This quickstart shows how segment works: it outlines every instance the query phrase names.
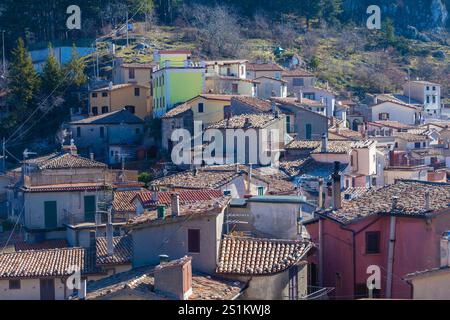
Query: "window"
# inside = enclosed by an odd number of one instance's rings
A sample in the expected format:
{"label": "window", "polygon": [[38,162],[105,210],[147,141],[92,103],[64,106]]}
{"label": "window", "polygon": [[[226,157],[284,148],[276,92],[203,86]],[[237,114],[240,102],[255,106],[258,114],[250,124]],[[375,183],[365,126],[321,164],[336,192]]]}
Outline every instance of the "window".
{"label": "window", "polygon": [[264,187],[262,186],[258,186],[257,190],[258,188],[258,196],[264,196]]}
{"label": "window", "polygon": [[203,103],[199,103],[198,106],[198,111],[199,113],[203,113],[204,111],[204,104]]}
{"label": "window", "polygon": [[198,229],[188,229],[188,252],[191,253],[200,253],[200,230]]}
{"label": "window", "polygon": [[9,289],[12,290],[17,290],[21,289],[21,284],[20,280],[9,280]]}
{"label": "window", "polygon": [[420,142],[415,142],[414,145],[415,148],[417,149],[421,147],[421,146]]}
{"label": "window", "polygon": [[241,75],[243,76],[245,74],[245,70],[244,66],[241,66]]}
{"label": "window", "polygon": [[98,115],[98,107],[92,107],[92,113],[94,116]]}
{"label": "window", "polygon": [[103,138],[104,138],[104,127],[100,127],[100,137]]}
{"label": "window", "polygon": [[136,96],[140,96],[140,88],[135,88],[134,91],[134,95]]}
{"label": "window", "polygon": [[135,69],[133,68],[129,68],[129,78],[131,79],[135,79]]}
{"label": "window", "polygon": [[108,113],[109,109],[108,106],[103,106],[102,109],[102,114]]}
{"label": "window", "polygon": [[140,133],[140,129],[138,128],[137,127],[135,131],[136,135],[139,135]]}
{"label": "window", "polygon": [[92,93],[92,98],[97,98],[97,93]]}
{"label": "window", "polygon": [[425,148],[426,146],[426,142],[423,142],[422,147]]}
{"label": "window", "polygon": [[232,84],[232,93],[234,94],[238,94],[238,84]]}
{"label": "window", "polygon": [[389,113],[380,113],[379,116],[379,120],[389,120]]}
{"label": "window", "polygon": [[231,196],[231,190],[225,190],[223,191],[224,195],[225,196]]}
{"label": "window", "polygon": [[303,97],[310,100],[315,100],[315,93],[303,93]]}
{"label": "window", "polygon": [[432,96],[432,102],[435,103],[436,103],[436,96]]}
{"label": "window", "polygon": [[135,113],[135,107],[133,106],[127,106],[124,108],[133,114]]}
{"label": "window", "polygon": [[426,103],[429,104],[430,102],[430,96],[427,96],[426,99]]}
{"label": "window", "polygon": [[77,127],[76,130],[76,135],[77,137],[81,137],[81,127]]}
{"label": "window", "polygon": [[436,91],[436,86],[433,86],[432,89],[434,91]]}
{"label": "window", "polygon": [[102,92],[102,97],[108,97],[108,93],[106,92]]}
{"label": "window", "polygon": [[376,254],[380,253],[380,232],[366,232],[366,254]]}
{"label": "window", "polygon": [[430,90],[430,87],[428,86],[426,86],[426,90]]}
{"label": "window", "polygon": [[304,79],[302,78],[293,78],[293,86],[297,87],[304,86]]}

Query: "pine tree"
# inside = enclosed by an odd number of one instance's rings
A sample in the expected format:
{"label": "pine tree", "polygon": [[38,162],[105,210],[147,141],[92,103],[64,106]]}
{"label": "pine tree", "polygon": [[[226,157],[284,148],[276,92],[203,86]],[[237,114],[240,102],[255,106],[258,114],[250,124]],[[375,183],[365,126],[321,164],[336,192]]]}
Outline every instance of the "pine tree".
{"label": "pine tree", "polygon": [[25,47],[23,39],[19,38],[17,42],[17,47],[12,52],[12,56],[9,74],[9,79],[8,86],[10,90],[9,101],[13,113],[16,112],[20,119],[31,105],[38,90],[40,85],[39,77],[33,66],[31,58]]}
{"label": "pine tree", "polygon": [[321,16],[327,23],[332,24],[333,24],[339,21],[339,18],[343,11],[342,6],[342,0],[322,0],[321,7]]}
{"label": "pine tree", "polygon": [[80,57],[77,51],[75,44],[74,43],[72,50],[72,56],[70,61],[65,65],[64,69],[65,73],[70,72],[69,79],[73,84],[75,86],[78,88],[82,86],[87,83],[88,79],[85,72],[86,67],[86,63],[84,59]]}
{"label": "pine tree", "polygon": [[42,93],[45,95],[59,96],[61,94],[63,86],[63,77],[61,67],[54,54],[53,46],[49,43],[48,49],[49,53],[45,64],[43,70],[41,77],[42,85]]}

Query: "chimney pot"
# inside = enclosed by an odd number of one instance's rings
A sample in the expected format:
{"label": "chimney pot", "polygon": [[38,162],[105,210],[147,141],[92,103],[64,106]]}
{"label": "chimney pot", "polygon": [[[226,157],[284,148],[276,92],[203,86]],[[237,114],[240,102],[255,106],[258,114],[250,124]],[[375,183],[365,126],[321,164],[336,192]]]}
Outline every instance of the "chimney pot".
{"label": "chimney pot", "polygon": [[322,140],[321,151],[323,153],[327,153],[328,151],[328,138],[326,133],[325,132],[322,136]]}
{"label": "chimney pot", "polygon": [[180,214],[180,197],[179,193],[172,193],[171,196],[171,204],[172,216],[174,217],[178,217]]}
{"label": "chimney pot", "polygon": [[111,212],[108,212],[108,221],[106,227],[106,232],[107,248],[107,252],[108,256],[112,256],[114,252],[113,235],[113,226],[112,221]]}
{"label": "chimney pot", "polygon": [[425,194],[425,209],[426,211],[430,211],[431,210],[430,205],[430,194],[431,193],[427,192]]}
{"label": "chimney pot", "polygon": [[166,255],[162,254],[164,255],[159,255],[160,266],[161,265],[163,265],[168,263],[169,261],[169,257],[170,256]]}
{"label": "chimney pot", "polygon": [[398,205],[398,199],[400,199],[396,196],[393,196],[392,199],[392,210],[396,210]]}

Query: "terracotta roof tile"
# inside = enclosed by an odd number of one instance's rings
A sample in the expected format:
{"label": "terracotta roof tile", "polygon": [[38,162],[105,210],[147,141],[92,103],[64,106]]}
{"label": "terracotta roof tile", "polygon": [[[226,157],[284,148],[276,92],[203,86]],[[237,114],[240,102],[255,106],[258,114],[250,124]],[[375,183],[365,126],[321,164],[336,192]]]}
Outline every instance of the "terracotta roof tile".
{"label": "terracotta roof tile", "polygon": [[209,128],[219,129],[223,129],[227,128],[227,129],[250,128],[263,128],[275,121],[279,119],[275,115],[271,114],[244,114],[242,115],[234,116],[228,119],[223,120],[208,127]]}
{"label": "terracotta roof tile", "polygon": [[94,260],[94,256],[89,249],[79,248],[62,248],[58,249],[53,249],[34,251],[23,251],[12,253],[8,253],[0,255],[0,278],[29,278],[52,277],[59,277],[71,275],[74,272],[68,272],[70,266],[77,266],[81,268],[81,273],[86,274],[97,273],[98,271],[95,266]]}
{"label": "terracotta roof tile", "polygon": [[[383,187],[377,190],[373,189],[369,190],[365,195],[349,201],[343,202],[341,210],[333,211],[328,210],[321,213],[342,223],[349,223],[355,220],[364,218],[376,214],[390,214],[425,217],[429,214],[425,206],[425,194],[429,192],[430,198],[430,210],[433,211],[448,208],[450,201],[450,184],[425,182],[420,181],[400,180],[396,184]],[[394,196],[398,197],[398,202],[395,209],[392,208],[393,204],[392,200]]]}
{"label": "terracotta roof tile", "polygon": [[15,244],[15,251],[25,251],[40,250],[49,249],[64,248],[68,247],[68,244],[66,240],[49,240],[38,243],[32,243],[20,242]]}
{"label": "terracotta roof tile", "polygon": [[282,240],[272,240],[266,239],[225,236],[221,243],[218,266],[216,272],[220,274],[255,275],[265,275],[277,273],[285,270],[297,263],[303,258],[310,248],[310,244],[304,241]]}
{"label": "terracotta roof tile", "polygon": [[246,67],[247,71],[283,71],[284,69],[282,67],[275,63],[247,63]]}
{"label": "terracotta roof tile", "polygon": [[114,212],[119,213],[123,213],[136,212],[136,208],[134,204],[132,202],[133,200],[139,193],[147,191],[146,189],[142,188],[139,190],[114,191],[114,196],[112,204]]}
{"label": "terracotta roof tile", "polygon": [[105,237],[100,237],[96,239],[96,262],[97,266],[110,265],[130,264],[132,259],[133,251],[133,245],[131,236],[121,236],[113,238],[113,246],[114,248],[112,256],[108,256],[107,251],[107,241]]}
{"label": "terracotta roof tile", "polygon": [[235,101],[245,104],[258,110],[258,111],[267,112],[271,112],[272,108],[271,102],[254,97],[246,96],[237,96],[233,97],[232,102]]}
{"label": "terracotta roof tile", "polygon": [[[170,298],[154,291],[154,271],[155,267],[149,266],[132,269],[132,270],[116,274],[112,276],[95,281],[88,284],[87,293],[87,300],[106,298],[111,294],[117,293],[124,289],[128,289],[135,290],[149,300],[165,300]],[[192,294],[188,300],[229,300],[235,298],[245,286],[244,282],[235,281],[220,279],[199,273],[193,272],[192,279]]]}
{"label": "terracotta roof tile", "polygon": [[63,153],[55,154],[57,153],[49,155],[24,161],[24,163],[29,164],[33,164],[37,165],[41,169],[55,169],[78,168],[107,168],[106,164],[88,159],[77,155],[73,155],[69,153]]}
{"label": "terracotta roof tile", "polygon": [[315,76],[311,73],[305,70],[299,69],[296,69],[292,70],[287,70],[283,71],[282,76],[285,77],[313,77]]}

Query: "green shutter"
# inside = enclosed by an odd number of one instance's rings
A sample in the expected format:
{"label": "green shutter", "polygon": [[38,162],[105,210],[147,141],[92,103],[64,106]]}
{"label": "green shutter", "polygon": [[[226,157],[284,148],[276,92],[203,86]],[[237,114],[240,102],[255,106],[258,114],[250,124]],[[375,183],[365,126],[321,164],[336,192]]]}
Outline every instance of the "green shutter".
{"label": "green shutter", "polygon": [[95,221],[96,205],[96,197],[94,196],[85,196],[84,199],[85,220],[87,222],[93,222]]}
{"label": "green shutter", "polygon": [[310,124],[306,124],[306,138],[307,140],[311,140],[312,138],[312,125]]}
{"label": "green shutter", "polygon": [[45,222],[45,228],[48,229],[56,229],[57,227],[57,202],[55,201],[47,201],[45,202],[44,202]]}

